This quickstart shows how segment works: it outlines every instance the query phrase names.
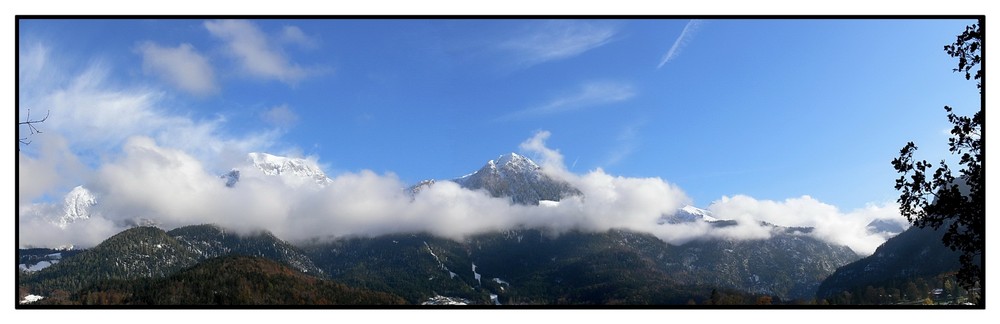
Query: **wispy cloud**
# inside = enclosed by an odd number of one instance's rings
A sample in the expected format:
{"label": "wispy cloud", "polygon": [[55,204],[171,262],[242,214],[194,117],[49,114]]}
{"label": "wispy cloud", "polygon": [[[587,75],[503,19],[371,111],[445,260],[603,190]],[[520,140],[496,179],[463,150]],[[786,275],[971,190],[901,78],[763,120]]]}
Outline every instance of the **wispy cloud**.
{"label": "wispy cloud", "polygon": [[665,64],[679,56],[682,50],[690,41],[703,22],[701,20],[693,19],[686,24],[681,33],[668,51],[663,57],[656,69],[662,68]]}
{"label": "wispy cloud", "polygon": [[181,90],[197,95],[206,95],[218,91],[213,70],[206,57],[197,52],[192,45],[184,43],[175,48],[161,46],[152,42],[144,42],[137,47],[137,51],[143,56],[143,71],[148,74],[154,74]]}
{"label": "wispy cloud", "polygon": [[260,115],[261,119],[268,123],[281,128],[287,128],[295,124],[300,117],[286,105],[279,105],[266,110]]}
{"label": "wispy cloud", "polygon": [[555,98],[542,105],[514,112],[500,117],[497,121],[508,121],[555,114],[568,112],[594,106],[608,104],[627,100],[637,95],[634,87],[629,84],[617,82],[600,81],[602,82],[590,82],[582,84],[574,92],[561,96]]}
{"label": "wispy cloud", "polygon": [[612,150],[605,164],[608,166],[616,164],[620,162],[637,150],[639,138],[637,134],[643,123],[643,121],[639,121],[623,128],[616,137],[617,147]]}
{"label": "wispy cloud", "polygon": [[315,38],[308,35],[299,28],[295,26],[284,26],[280,38],[281,42],[295,44],[304,48],[311,49],[318,46],[318,42]]}
{"label": "wispy cloud", "polygon": [[517,57],[517,64],[522,67],[526,67],[550,61],[569,58],[604,45],[612,41],[617,32],[616,28],[612,25],[575,21],[569,21],[557,20],[531,26],[531,31],[525,33],[499,44],[501,49],[512,51]]}
{"label": "wispy cloud", "polygon": [[[309,75],[309,71],[298,64],[290,61],[270,39],[251,22],[240,20],[222,20],[218,21],[208,21],[203,24],[211,35],[226,42],[228,51],[240,61],[243,70],[256,77],[267,79],[275,79],[290,84],[296,83]],[[294,30],[291,34],[295,34]]]}

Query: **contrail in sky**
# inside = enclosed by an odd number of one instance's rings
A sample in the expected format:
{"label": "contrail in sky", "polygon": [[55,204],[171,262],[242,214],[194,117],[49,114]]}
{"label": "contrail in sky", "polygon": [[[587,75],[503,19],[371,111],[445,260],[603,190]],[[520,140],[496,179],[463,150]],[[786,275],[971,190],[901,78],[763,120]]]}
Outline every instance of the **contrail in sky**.
{"label": "contrail in sky", "polygon": [[692,19],[688,22],[667,53],[663,57],[657,68],[658,69],[680,54],[682,47],[686,45],[695,32],[701,24],[701,20]]}

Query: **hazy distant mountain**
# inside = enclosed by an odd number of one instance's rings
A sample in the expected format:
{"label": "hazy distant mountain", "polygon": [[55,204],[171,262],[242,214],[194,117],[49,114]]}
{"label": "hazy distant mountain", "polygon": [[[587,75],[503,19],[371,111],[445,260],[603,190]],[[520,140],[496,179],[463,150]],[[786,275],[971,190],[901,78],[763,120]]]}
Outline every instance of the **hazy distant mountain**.
{"label": "hazy distant mountain", "polygon": [[869,233],[874,234],[883,234],[888,237],[896,236],[904,231],[909,227],[909,223],[903,218],[896,219],[875,219],[866,226]]}

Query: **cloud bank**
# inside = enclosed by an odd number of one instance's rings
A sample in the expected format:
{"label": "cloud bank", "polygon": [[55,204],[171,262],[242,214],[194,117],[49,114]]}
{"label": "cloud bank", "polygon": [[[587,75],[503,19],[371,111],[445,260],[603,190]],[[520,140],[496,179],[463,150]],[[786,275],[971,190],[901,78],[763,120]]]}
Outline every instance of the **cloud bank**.
{"label": "cloud bank", "polygon": [[91,211],[91,218],[62,229],[50,223],[61,211],[56,204],[28,204],[20,209],[21,246],[93,245],[110,235],[135,224],[153,223],[168,229],[191,224],[213,223],[240,231],[266,229],[289,241],[352,236],[374,236],[392,233],[426,232],[457,240],[480,233],[514,228],[543,228],[558,234],[570,230],[597,232],[619,229],[650,233],[668,243],[677,244],[704,238],[739,239],[764,239],[773,235],[771,227],[760,225],[760,221],[790,226],[813,226],[817,238],[844,245],[863,253],[872,251],[880,242],[878,236],[848,235],[844,233],[863,233],[865,224],[874,218],[893,216],[889,207],[876,207],[844,214],[832,207],[808,197],[790,199],[784,202],[758,201],[746,196],[724,197],[709,207],[717,217],[738,220],[740,225],[716,229],[706,223],[660,224],[661,218],[692,202],[679,187],[659,178],[635,178],[610,175],[599,168],[580,175],[566,170],[559,152],[544,145],[550,133],[541,131],[521,144],[521,149],[539,156],[545,172],[578,188],[584,195],[565,199],[556,204],[533,206],[511,204],[507,199],[490,197],[486,192],[462,188],[449,181],[441,181],[412,195],[404,190],[408,185],[392,174],[379,174],[366,170],[336,175],[326,187],[288,175],[281,176],[267,175],[248,165],[240,165],[240,182],[233,188],[226,187],[223,180],[192,156],[179,149],[161,147],[153,138],[138,136],[127,139],[120,157],[99,167],[85,186],[93,191],[99,202]]}
{"label": "cloud bank", "polygon": [[725,196],[711,204],[708,208],[717,218],[737,220],[744,223],[763,222],[789,227],[814,227],[813,236],[828,242],[848,246],[857,253],[870,254],[888,238],[882,233],[869,233],[866,226],[874,220],[903,220],[899,213],[898,205],[894,203],[885,203],[880,205],[870,204],[866,207],[848,212],[842,212],[836,207],[817,200],[809,196],[803,196],[782,201],[760,200],[744,195],[738,195],[731,197]]}

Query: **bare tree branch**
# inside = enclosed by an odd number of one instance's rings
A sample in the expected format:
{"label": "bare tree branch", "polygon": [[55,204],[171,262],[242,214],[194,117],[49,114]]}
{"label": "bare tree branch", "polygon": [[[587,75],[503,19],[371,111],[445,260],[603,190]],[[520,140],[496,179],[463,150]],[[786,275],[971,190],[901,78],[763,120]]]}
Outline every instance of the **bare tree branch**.
{"label": "bare tree branch", "polygon": [[[27,109],[26,120],[22,122],[18,122],[18,126],[24,125],[28,126],[29,131],[31,136],[37,133],[42,133],[42,131],[37,128],[35,124],[44,122],[49,116],[50,111],[47,111],[46,116],[39,120],[30,120],[30,109]],[[19,143],[26,145],[31,143],[27,136],[23,138],[18,138]]]}

